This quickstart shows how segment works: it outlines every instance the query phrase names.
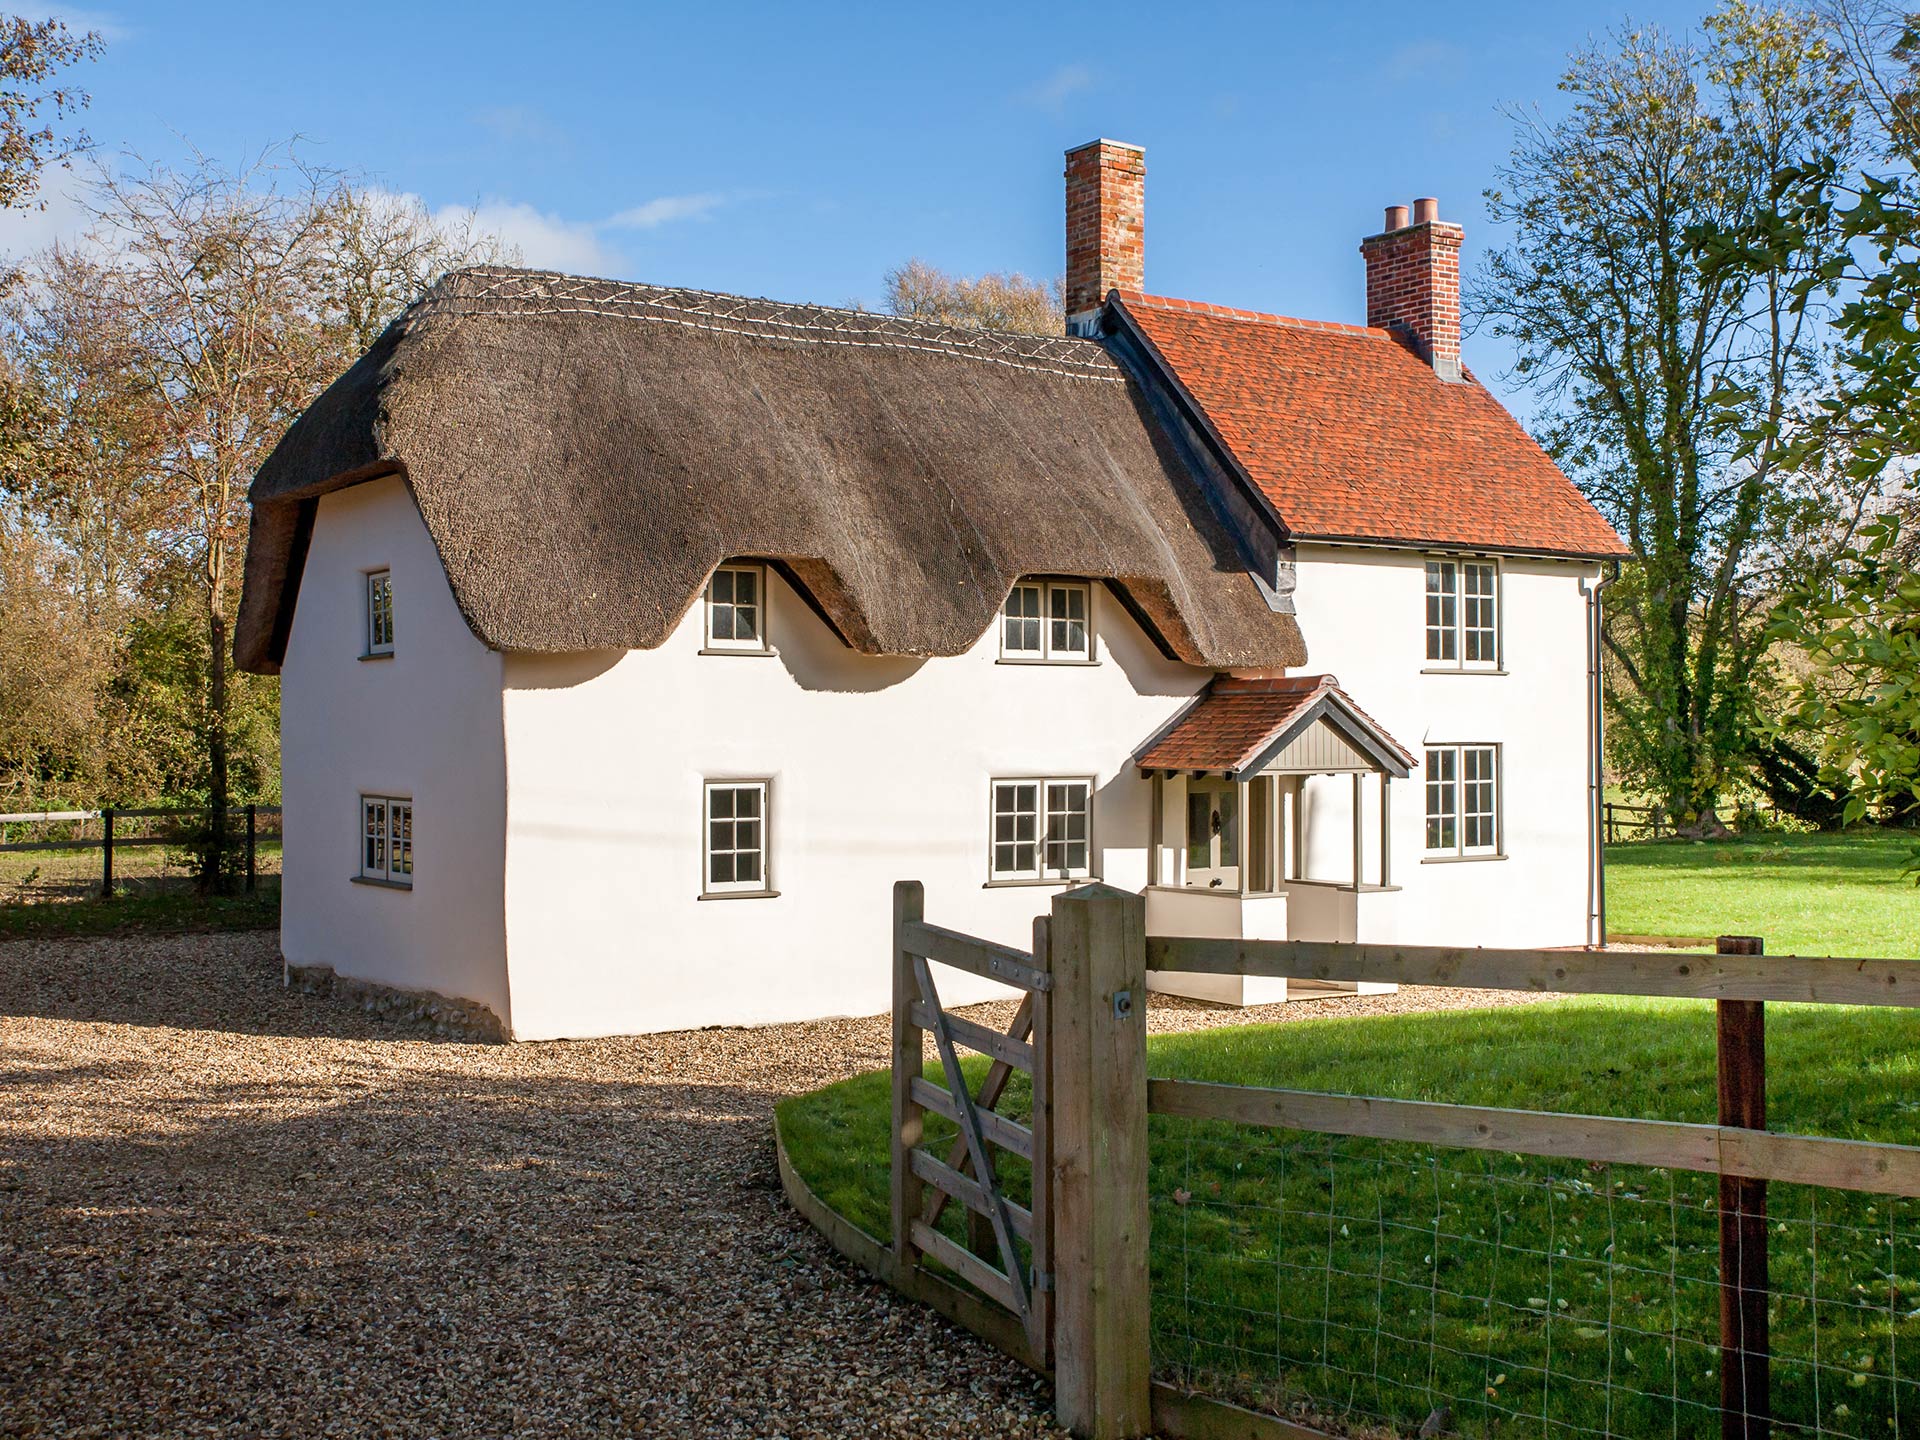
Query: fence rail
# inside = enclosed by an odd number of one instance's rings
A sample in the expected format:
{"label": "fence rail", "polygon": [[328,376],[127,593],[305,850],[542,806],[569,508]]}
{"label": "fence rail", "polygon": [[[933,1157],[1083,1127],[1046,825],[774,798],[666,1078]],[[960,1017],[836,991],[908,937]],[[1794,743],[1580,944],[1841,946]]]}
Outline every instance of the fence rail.
{"label": "fence rail", "polygon": [[[181,845],[185,839],[177,828],[170,833],[124,834],[117,831],[118,822],[131,819],[199,820],[211,826],[212,811],[192,808],[105,808],[91,810],[0,813],[0,838],[11,825],[82,824],[99,821],[102,833],[96,837],[81,835],[31,841],[0,841],[0,853],[27,853],[98,849],[102,856],[101,896],[109,899],[114,892],[113,858],[116,850]],[[249,805],[227,809],[228,819],[245,821],[244,830],[234,835],[233,844],[244,846],[245,888],[251,893],[257,885],[257,851],[260,841],[282,839],[282,811],[280,806]],[[270,829],[261,829],[261,820],[268,816],[275,822]]]}
{"label": "fence rail", "polygon": [[1620,843],[1622,835],[1632,839],[1635,832],[1642,832],[1646,838],[1659,839],[1671,829],[1666,811],[1659,805],[1635,806],[1608,801],[1603,805],[1605,844]]}

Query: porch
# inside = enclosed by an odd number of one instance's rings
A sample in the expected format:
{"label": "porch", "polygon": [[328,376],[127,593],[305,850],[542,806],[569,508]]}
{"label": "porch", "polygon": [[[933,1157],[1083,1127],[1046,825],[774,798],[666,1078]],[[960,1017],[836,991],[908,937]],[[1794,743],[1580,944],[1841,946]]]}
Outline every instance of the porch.
{"label": "porch", "polygon": [[[1135,757],[1152,786],[1146,920],[1152,933],[1174,937],[1355,942],[1373,908],[1394,903],[1391,808],[1393,779],[1409,776],[1413,758],[1341,691],[1332,675],[1252,680],[1223,677]],[[1149,974],[1150,988],[1217,1003],[1252,1005],[1338,993],[1384,993],[1396,987],[1368,982],[1333,984],[1273,977]]]}

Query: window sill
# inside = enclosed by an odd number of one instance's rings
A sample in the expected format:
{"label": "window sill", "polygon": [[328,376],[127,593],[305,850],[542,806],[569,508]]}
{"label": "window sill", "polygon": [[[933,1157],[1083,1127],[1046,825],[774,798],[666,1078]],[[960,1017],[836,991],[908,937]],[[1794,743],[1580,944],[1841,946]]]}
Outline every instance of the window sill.
{"label": "window sill", "polygon": [[1030,658],[1003,656],[996,660],[995,664],[1014,666],[1087,668],[1099,666],[1102,662],[1099,658],[1085,659],[1074,658],[1070,659]]}
{"label": "window sill", "polygon": [[991,879],[983,884],[983,889],[1004,888],[1027,888],[1066,887],[1097,882],[1100,877],[1089,875],[1076,877],[1050,878]]}
{"label": "window sill", "polygon": [[349,878],[350,883],[378,888],[410,892],[414,888],[411,882],[402,882],[368,876],[356,875]]}
{"label": "window sill", "polygon": [[1447,854],[1422,856],[1421,864],[1446,864],[1494,862],[1507,860],[1509,856],[1503,853],[1459,855]]}
{"label": "window sill", "polygon": [[705,891],[696,898],[701,901],[717,901],[779,898],[781,891],[770,889],[722,891],[717,892]]}
{"label": "window sill", "polygon": [[361,662],[376,661],[389,661],[395,658],[393,650],[388,651],[363,653],[358,658]]}
{"label": "window sill", "polygon": [[703,656],[716,656],[777,658],[778,652],[770,647],[746,647],[704,646],[697,653]]}
{"label": "window sill", "polygon": [[1462,666],[1429,666],[1421,669],[1419,673],[1425,675],[1463,675],[1506,676],[1509,672],[1502,667]]}

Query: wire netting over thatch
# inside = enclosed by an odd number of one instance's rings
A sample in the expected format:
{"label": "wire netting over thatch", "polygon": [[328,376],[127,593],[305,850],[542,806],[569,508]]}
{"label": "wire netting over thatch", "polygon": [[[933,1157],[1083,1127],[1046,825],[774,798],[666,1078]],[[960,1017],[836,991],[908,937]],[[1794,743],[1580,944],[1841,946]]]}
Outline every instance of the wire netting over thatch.
{"label": "wire netting over thatch", "polygon": [[453,273],[407,313],[294,424],[258,477],[236,656],[247,669],[278,669],[318,497],[379,475],[403,475],[435,540],[461,610],[480,639],[499,649],[653,648],[664,641],[723,559],[749,556],[780,561],[852,647],[872,654],[951,655],[975,643],[1020,575],[1054,573],[1108,579],[1173,655],[1210,667],[1301,666],[1307,654],[1293,617],[1273,612],[1134,382],[1094,341],[963,330],[881,315],[488,267]]}

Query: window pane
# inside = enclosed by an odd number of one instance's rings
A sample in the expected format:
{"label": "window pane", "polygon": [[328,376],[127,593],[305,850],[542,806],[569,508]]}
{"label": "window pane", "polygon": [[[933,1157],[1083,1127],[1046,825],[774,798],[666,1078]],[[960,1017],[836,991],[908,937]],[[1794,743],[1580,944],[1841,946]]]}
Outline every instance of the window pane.
{"label": "window pane", "polygon": [[715,852],[710,858],[709,872],[711,884],[732,884],[735,879],[735,857],[730,853]]}
{"label": "window pane", "polygon": [[994,875],[1009,878],[1030,878],[1037,875],[1039,817],[1037,813],[1038,786],[1036,782],[996,783],[993,789],[993,825],[992,870]]}
{"label": "window pane", "polygon": [[1051,624],[1051,648],[1054,655],[1064,657],[1085,657],[1089,652],[1087,622],[1087,589],[1078,585],[1056,585],[1049,587],[1049,608]]}
{"label": "window pane", "polygon": [[715,602],[711,608],[711,633],[714,640],[730,640],[735,638],[734,610],[732,605]]}
{"label": "window pane", "polygon": [[1426,656],[1428,660],[1451,661],[1457,658],[1457,639],[1456,634],[1458,569],[1452,562],[1428,561],[1425,566],[1426,586]]}
{"label": "window pane", "polygon": [[1190,789],[1187,799],[1187,831],[1188,835],[1187,864],[1191,867],[1208,867],[1211,863],[1211,838],[1210,817],[1212,812],[1208,794]]}
{"label": "window pane", "polygon": [[757,607],[759,602],[758,591],[759,572],[754,570],[736,570],[729,573],[733,582],[733,599],[737,605]]}
{"label": "window pane", "polygon": [[1457,779],[1458,752],[1451,749],[1433,749],[1426,752],[1427,777],[1425,785],[1426,809],[1426,850],[1456,850],[1458,842],[1457,821],[1458,810]]}
{"label": "window pane", "polygon": [[1087,867],[1090,786],[1084,782],[1050,782],[1046,788],[1046,869],[1051,874],[1065,876],[1084,872]]}
{"label": "window pane", "polygon": [[1496,567],[1490,564],[1470,564],[1463,567],[1463,633],[1467,660],[1476,663],[1493,663],[1497,658],[1496,635]]}
{"label": "window pane", "polygon": [[735,584],[736,572],[723,569],[715,572],[712,580],[711,599],[715,605],[731,605],[735,598]]}
{"label": "window pane", "polygon": [[1041,650],[1041,588],[1033,585],[1016,585],[1010,590],[1004,609],[1003,644],[1007,653],[1038,654]]}
{"label": "window pane", "polygon": [[735,857],[736,865],[736,879],[741,882],[759,882],[761,875],[760,865],[761,857],[757,849],[740,853]]}
{"label": "window pane", "polygon": [[1216,799],[1220,839],[1220,864],[1223,868],[1239,864],[1238,849],[1239,838],[1238,813],[1238,786],[1232,786],[1216,793]]}
{"label": "window pane", "polygon": [[1463,751],[1462,810],[1462,843],[1465,848],[1489,850],[1496,848],[1496,807],[1495,752],[1492,748],[1475,748]]}

